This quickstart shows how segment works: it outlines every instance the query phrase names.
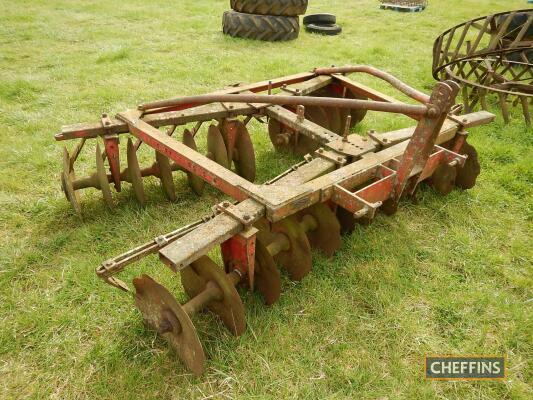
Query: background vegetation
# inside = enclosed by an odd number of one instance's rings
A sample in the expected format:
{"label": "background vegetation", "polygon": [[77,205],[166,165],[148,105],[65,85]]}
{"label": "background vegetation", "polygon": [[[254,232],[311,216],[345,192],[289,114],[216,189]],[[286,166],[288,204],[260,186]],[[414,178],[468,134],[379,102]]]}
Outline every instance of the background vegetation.
{"label": "background vegetation", "polygon": [[[75,216],[59,187],[62,145],[52,140],[62,124],[99,120],[100,112],[118,112],[146,100],[207,92],[238,81],[251,82],[333,64],[369,64],[382,68],[429,93],[435,82],[431,76],[432,44],[436,36],[447,28],[478,15],[526,7],[525,0],[434,0],[423,13],[404,14],[379,10],[377,1],[311,1],[308,12],[335,12],[344,32],[338,37],[322,37],[301,32],[299,40],[287,43],[265,43],[232,39],[221,34],[221,15],[230,2],[209,0],[152,1],[0,0],[0,398],[116,398],[358,398],[362,399],[433,398],[532,398],[532,222],[533,136],[517,113],[510,126],[504,126],[499,115],[494,124],[474,130],[469,141],[478,148],[483,171],[473,191],[455,191],[444,199],[428,188],[421,190],[419,206],[406,202],[394,217],[379,216],[372,226],[355,230],[331,261],[315,254],[314,271],[299,284],[284,280],[281,302],[266,308],[258,296],[244,293],[249,328],[243,336],[235,339],[209,313],[194,318],[208,357],[207,371],[200,379],[191,377],[163,341],[144,327],[131,299],[99,281],[93,270],[101,261],[202,216],[223,195],[211,189],[200,199],[190,192],[183,176],[175,177],[180,199],[173,205],[165,201],[155,180],[147,182],[148,207],[139,208],[128,186],[117,197],[117,210],[107,211],[97,190],[83,191],[84,223]],[[503,382],[426,382],[423,378],[423,354],[506,354],[509,362],[508,378]],[[264,127],[255,123],[252,128],[259,161],[259,178],[263,181],[295,160],[273,152]],[[126,280],[146,270],[184,299],[179,283],[153,256],[126,273]],[[409,121],[370,113],[358,130],[401,128]],[[82,176],[95,170],[90,150],[77,174]],[[145,149],[143,162],[150,163],[154,156]]]}

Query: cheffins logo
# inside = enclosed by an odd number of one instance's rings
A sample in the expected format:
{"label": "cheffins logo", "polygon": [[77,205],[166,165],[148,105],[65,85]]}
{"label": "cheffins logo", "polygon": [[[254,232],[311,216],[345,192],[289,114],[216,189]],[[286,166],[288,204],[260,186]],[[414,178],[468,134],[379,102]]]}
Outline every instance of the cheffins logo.
{"label": "cheffins logo", "polygon": [[505,357],[489,356],[425,356],[425,375],[426,379],[437,380],[500,380],[505,378],[506,374],[506,363]]}

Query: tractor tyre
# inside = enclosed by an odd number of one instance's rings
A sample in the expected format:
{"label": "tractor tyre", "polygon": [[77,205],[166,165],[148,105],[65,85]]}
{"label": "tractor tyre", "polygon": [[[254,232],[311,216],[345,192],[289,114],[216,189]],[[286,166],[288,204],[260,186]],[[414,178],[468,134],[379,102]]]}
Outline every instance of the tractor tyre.
{"label": "tractor tyre", "polygon": [[235,37],[267,41],[286,41],[296,39],[299,33],[299,21],[298,17],[291,17],[251,14],[242,13],[234,11],[226,11],[223,15],[223,33]]}
{"label": "tractor tyre", "polygon": [[232,9],[238,12],[253,14],[279,16],[294,17],[300,15],[305,14],[309,0],[231,0],[230,4]]}

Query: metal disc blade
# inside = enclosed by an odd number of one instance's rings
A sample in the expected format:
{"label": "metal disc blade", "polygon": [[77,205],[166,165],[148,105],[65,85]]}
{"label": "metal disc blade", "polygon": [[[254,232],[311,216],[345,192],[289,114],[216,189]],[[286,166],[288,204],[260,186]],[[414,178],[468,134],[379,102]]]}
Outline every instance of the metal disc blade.
{"label": "metal disc blade", "polygon": [[255,180],[256,173],[255,156],[254,147],[247,128],[242,122],[237,122],[237,135],[234,152],[233,153],[233,159],[236,171],[240,176],[251,182]]}
{"label": "metal disc blade", "polygon": [[[319,115],[318,120],[314,122],[331,131],[335,133],[339,133],[341,128],[341,118],[340,113],[338,108],[330,107],[324,107],[319,106],[315,107],[319,110]],[[325,87],[320,89],[312,94],[313,96],[322,97],[340,97],[329,85]]]}
{"label": "metal disc blade", "polygon": [[208,282],[213,282],[218,286],[222,293],[222,300],[215,299],[205,305],[208,309],[220,317],[223,322],[230,332],[237,336],[242,334],[246,328],[244,306],[240,297],[235,287],[228,279],[224,271],[220,268],[208,256],[203,256],[181,271],[181,278],[184,289],[190,298],[195,297],[205,289]]}
{"label": "metal disc blade", "polygon": [[142,177],[138,160],[135,147],[131,139],[132,138],[128,138],[127,147],[127,160],[128,170],[130,182],[133,186],[135,195],[139,203],[143,206],[145,205],[145,196],[143,184]]}
{"label": "metal disc blade", "polygon": [[166,197],[171,201],[176,201],[176,194],[173,180],[171,164],[169,158],[162,154],[156,151],[155,153],[156,157],[156,162],[157,164],[162,187]]}
{"label": "metal disc blade", "polygon": [[337,107],[329,107],[325,109],[327,110],[326,111],[330,122],[329,123],[330,129],[331,131],[340,135],[343,132],[344,128],[344,121],[341,120],[341,113],[339,108]]}
{"label": "metal disc blade", "polygon": [[217,126],[211,125],[208,129],[207,139],[207,143],[208,157],[209,158],[225,168],[228,169],[230,168],[230,164],[228,159],[228,155],[225,143],[222,134]]}
{"label": "metal disc blade", "polygon": [[[346,115],[351,114],[351,122],[350,127],[354,127],[358,123],[362,121],[366,115],[367,110],[363,109],[344,109],[338,108],[341,115],[342,129],[343,129],[345,125]],[[334,90],[332,86],[329,86],[321,90],[322,96],[333,97],[342,97],[342,91],[338,90]],[[368,98],[360,95],[350,90],[351,89],[346,89],[344,96],[349,99],[354,99],[367,100]],[[343,132],[338,132],[341,134]]]}
{"label": "metal disc blade", "polygon": [[290,244],[288,250],[282,251],[274,256],[274,260],[282,265],[287,271],[292,280],[298,281],[304,278],[310,271],[312,267],[311,248],[307,237],[300,224],[292,217],[288,217],[272,225],[272,232],[281,234],[288,238]]}
{"label": "metal disc blade", "polygon": [[[198,195],[202,194],[205,183],[202,179],[190,172],[187,172],[189,187]],[[197,152],[197,147],[193,136],[191,132],[186,128],[183,133],[183,137],[182,142],[188,147]]]}
{"label": "metal disc blade", "polygon": [[274,303],[279,299],[281,291],[281,280],[280,273],[275,264],[274,260],[261,240],[257,239],[256,241],[255,254],[255,270],[254,275],[256,288],[262,295],[266,304],[269,305]]}
{"label": "metal disc blade", "polygon": [[438,166],[429,180],[429,182],[434,189],[442,195],[446,195],[450,193],[454,188],[457,174],[457,169],[447,164],[442,164]]}
{"label": "metal disc blade", "polygon": [[324,128],[329,129],[329,120],[324,110],[324,108],[316,106],[309,106],[305,108],[305,118],[320,126]]}
{"label": "metal disc blade", "polygon": [[457,175],[455,183],[458,188],[465,189],[469,189],[475,186],[477,178],[480,173],[480,165],[478,159],[478,155],[476,150],[473,146],[466,142],[465,141],[459,153],[468,156],[463,167],[458,167]]}
{"label": "metal disc blade", "polygon": [[[279,121],[270,117],[268,125],[268,131],[270,139],[274,147],[278,151],[290,151],[292,147],[291,148],[290,140],[286,141],[282,140],[280,136],[283,132],[282,131],[282,127]],[[289,136],[286,137],[289,138]]]}
{"label": "metal disc blade", "polygon": [[142,315],[146,323],[153,329],[162,335],[175,350],[186,367],[196,375],[200,375],[204,371],[205,361],[205,355],[197,334],[195,327],[187,314],[168,290],[147,275],[133,279],[133,283],[136,290],[135,299],[135,303]]}
{"label": "metal disc blade", "polygon": [[114,206],[111,193],[109,182],[105,168],[104,164],[104,160],[103,160],[101,151],[98,142],[96,148],[96,174],[98,181],[99,188],[102,192],[104,200],[108,207],[111,208]]}
{"label": "metal disc blade", "polygon": [[311,216],[314,220],[316,227],[306,233],[311,247],[320,249],[327,257],[332,257],[334,253],[341,245],[340,224],[333,211],[326,205],[322,203],[318,203],[310,207],[299,212],[296,217],[299,222],[302,222],[306,216]]}
{"label": "metal disc blade", "polygon": [[74,171],[70,167],[70,157],[68,151],[65,146],[63,154],[63,170],[60,175],[62,189],[67,199],[70,203],[77,214],[80,215],[81,211],[80,200],[78,192],[74,190],[73,183],[75,179],[75,175]]}

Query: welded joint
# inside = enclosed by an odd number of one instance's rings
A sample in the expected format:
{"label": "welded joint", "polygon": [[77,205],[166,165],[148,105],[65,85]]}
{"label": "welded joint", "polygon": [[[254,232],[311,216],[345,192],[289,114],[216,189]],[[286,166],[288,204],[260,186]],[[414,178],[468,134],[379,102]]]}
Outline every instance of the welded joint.
{"label": "welded joint", "polygon": [[[359,218],[366,217],[373,218],[375,215],[377,209],[383,205],[382,201],[370,202],[359,196],[355,193],[351,192],[345,188],[339,185],[334,185],[333,189],[333,193],[331,199],[335,203],[341,205],[343,208],[352,209],[354,218]],[[352,203],[349,208],[346,202],[346,199],[350,199],[350,203]],[[355,211],[354,208],[358,208]]]}
{"label": "welded joint", "polygon": [[447,163],[451,166],[460,166],[462,167],[466,161],[467,157],[468,156],[457,153],[453,151],[437,145],[436,144],[435,148],[437,152],[443,151],[442,152],[444,153]]}

